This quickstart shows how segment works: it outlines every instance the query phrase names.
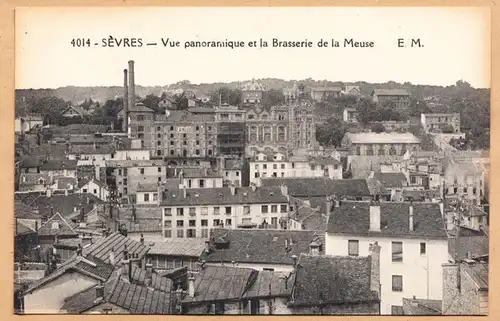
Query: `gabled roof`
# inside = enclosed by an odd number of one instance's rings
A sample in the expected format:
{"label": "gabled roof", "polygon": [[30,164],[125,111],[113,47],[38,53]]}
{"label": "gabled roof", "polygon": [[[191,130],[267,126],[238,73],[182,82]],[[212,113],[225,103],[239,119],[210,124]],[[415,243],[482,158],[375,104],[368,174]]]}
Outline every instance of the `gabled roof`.
{"label": "gabled roof", "polygon": [[456,261],[460,261],[468,258],[468,253],[473,258],[489,254],[489,238],[486,236],[463,236],[458,238],[454,237],[448,239],[448,251],[451,257]]}
{"label": "gabled roof", "polygon": [[76,170],[77,166],[77,161],[75,160],[70,160],[60,159],[58,160],[48,160],[43,163],[40,167],[41,172],[42,171],[61,170],[67,169],[68,170]]}
{"label": "gabled roof", "polygon": [[126,246],[129,255],[138,255],[140,259],[146,254],[149,249],[147,246],[128,237],[126,237],[116,231],[100,241],[93,244],[83,249],[83,255],[86,256],[90,255],[108,263],[110,262],[109,258],[112,250],[114,249],[115,257],[115,264],[118,264],[123,258],[123,252]]}
{"label": "gabled roof", "polygon": [[288,187],[288,194],[295,197],[307,197],[331,195],[335,194],[339,196],[370,196],[371,194],[365,179],[339,179],[335,180],[327,178],[317,177],[319,178],[262,178],[262,187],[280,186],[282,183]]}
{"label": "gabled roof", "polygon": [[[171,292],[173,289],[173,282],[170,278],[160,276],[158,273],[152,272],[151,277],[150,283],[148,287],[165,292]],[[145,285],[147,272],[146,270],[136,265],[132,264],[131,278],[133,283],[139,284],[141,285]]]}
{"label": "gabled roof", "polygon": [[47,276],[31,284],[27,291],[23,294],[27,294],[65,274],[71,272],[77,272],[103,282],[107,280],[111,275],[113,271],[113,267],[95,258],[84,257],[80,256],[75,256],[64,262],[58,269]]}
{"label": "gabled roof", "polygon": [[232,195],[229,187],[224,187],[222,188],[209,188],[190,189],[186,191],[186,196],[184,199],[183,195],[184,191],[180,190],[168,190],[162,201],[162,206],[214,205],[256,204],[275,203],[287,203],[288,201],[286,196],[281,193],[281,189],[278,187],[259,187],[254,191],[249,187],[235,187],[236,193]]}
{"label": "gabled roof", "polygon": [[466,274],[470,277],[475,284],[477,289],[481,291],[488,291],[489,283],[489,268],[488,270],[489,265],[488,263],[478,262],[472,263],[461,263],[461,267]]}
{"label": "gabled roof", "polygon": [[409,92],[405,89],[375,89],[372,93],[372,95],[383,96],[410,96]]}
{"label": "gabled roof", "polygon": [[87,110],[80,106],[70,106],[64,110],[61,114],[62,115],[66,114],[70,109],[74,111],[82,116],[90,115],[92,113],[88,110]]}
{"label": "gabled roof", "polygon": [[[318,231],[271,230],[271,229],[262,230],[256,229],[213,229],[210,238],[210,243],[211,250],[206,259],[207,262],[223,262],[250,263],[277,264],[282,264],[293,265],[292,255],[298,255],[310,252],[310,245],[313,241],[319,244],[321,252],[324,252],[324,236],[324,232]],[[219,248],[218,244],[227,244],[227,248]]]}
{"label": "gabled roof", "polygon": [[104,202],[91,193],[72,193],[74,194],[62,195],[53,195],[50,197],[43,195],[33,195],[33,198],[24,200],[24,202],[33,207],[37,208],[40,214],[45,216],[49,216],[57,212],[64,216],[71,214],[75,212],[75,207],[79,210],[83,206],[86,214],[94,208],[94,205],[103,203]]}
{"label": "gabled roof", "polygon": [[296,274],[294,294],[289,306],[314,306],[320,304],[342,304],[372,302],[379,302],[380,298],[376,292],[371,290],[371,257],[365,257],[316,256],[305,255],[301,255],[298,262],[298,268]]}
{"label": "gabled roof", "polygon": [[437,300],[415,299],[403,298],[403,309],[405,315],[441,315],[442,305],[442,300]]}
{"label": "gabled roof", "polygon": [[36,231],[35,231],[26,225],[21,222],[17,220],[16,219],[15,226],[15,234],[16,236],[21,235],[36,233]]}
{"label": "gabled roof", "polygon": [[[57,189],[60,190],[64,190],[69,189],[67,190],[72,190],[76,187],[77,183],[77,182],[76,178],[72,177],[59,177],[56,179],[57,185]],[[71,185],[71,189],[70,187]]]}
{"label": "gabled roof", "polygon": [[380,202],[380,214],[381,232],[370,231],[370,202],[341,201],[340,206],[333,209],[328,222],[327,233],[335,234],[381,236],[407,238],[447,239],[447,235],[439,204],[437,203],[413,203],[413,214],[414,230],[410,232],[409,217],[409,208],[412,203],[394,202]]}
{"label": "gabled roof", "polygon": [[35,185],[50,184],[51,182],[50,178],[48,174],[36,173],[21,173],[19,182],[20,186],[30,186]]}
{"label": "gabled roof", "polygon": [[401,172],[375,172],[373,177],[382,183],[384,187],[389,188],[402,188],[402,187],[407,185],[407,180],[405,175]]}
{"label": "gabled roof", "polygon": [[15,214],[14,212],[15,218],[22,219],[41,219],[43,216],[37,212],[34,208],[26,204],[25,204],[19,200],[15,200],[14,208]]}
{"label": "gabled roof", "polygon": [[115,150],[114,146],[108,145],[73,145],[69,147],[69,149],[68,154],[87,155],[104,155],[113,154]]}
{"label": "gabled roof", "polygon": [[[41,236],[77,236],[77,234],[74,230],[71,224],[64,219],[58,212],[51,217],[39,228],[38,233]],[[58,223],[58,228],[52,224],[56,222]]]}

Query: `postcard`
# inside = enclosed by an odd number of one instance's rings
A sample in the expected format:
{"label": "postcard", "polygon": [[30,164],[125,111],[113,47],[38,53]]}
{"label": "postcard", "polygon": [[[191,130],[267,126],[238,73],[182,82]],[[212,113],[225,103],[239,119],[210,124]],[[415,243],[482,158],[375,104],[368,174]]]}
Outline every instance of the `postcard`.
{"label": "postcard", "polygon": [[467,7],[118,7],[98,8],[28,7],[15,9],[15,114],[14,313],[21,314],[280,315],[488,315],[491,30],[489,8]]}

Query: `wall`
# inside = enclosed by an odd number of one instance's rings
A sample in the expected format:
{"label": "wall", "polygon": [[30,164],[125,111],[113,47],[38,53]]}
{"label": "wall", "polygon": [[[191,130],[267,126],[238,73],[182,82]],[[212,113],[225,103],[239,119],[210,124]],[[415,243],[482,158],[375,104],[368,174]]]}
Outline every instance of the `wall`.
{"label": "wall", "polygon": [[75,192],[80,193],[90,193],[94,195],[100,199],[105,201],[108,200],[109,196],[109,192],[106,188],[99,185],[92,181],[90,181]]}
{"label": "wall", "polygon": [[[277,222],[277,226],[279,229],[279,219],[288,214],[288,203],[274,204],[267,204],[248,204],[249,211],[245,213],[245,205],[233,205],[229,204],[225,205],[219,205],[219,215],[215,210],[213,205],[188,207],[190,206],[180,206],[164,207],[163,212],[163,234],[165,237],[182,238],[187,236],[187,229],[194,229],[196,234],[195,237],[200,238],[207,238],[209,229],[217,226],[213,220],[220,220],[226,228],[235,228],[240,224],[261,224],[265,218],[267,223],[272,224],[273,217]],[[262,205],[268,205],[268,213],[262,213]],[[184,212],[182,216],[177,216],[177,208],[182,208]],[[231,208],[231,214],[225,214],[226,206]],[[272,212],[273,205],[277,206],[277,212]],[[182,221],[183,226],[177,226],[177,221]],[[286,211],[282,211],[281,205],[286,206]],[[190,221],[194,221],[194,226],[189,226]],[[177,234],[179,230],[183,231],[181,236]],[[170,236],[166,235],[166,231],[170,231]],[[169,216],[167,209],[170,209],[171,213]],[[193,209],[192,213],[190,209]]]}
{"label": "wall", "polygon": [[[402,306],[402,298],[410,298],[414,296],[428,299],[441,300],[442,296],[442,271],[441,264],[446,263],[448,258],[448,244],[446,239],[442,240],[406,239],[397,238],[352,236],[332,235],[327,233],[325,239],[326,244],[325,249],[327,255],[335,255],[348,256],[348,240],[359,240],[359,256],[369,256],[369,244],[377,240],[381,248],[380,257],[381,283],[381,310],[382,314],[391,314],[391,305]],[[392,262],[392,241],[403,241],[403,262]],[[399,292],[392,291],[392,275],[403,275],[403,291]],[[420,255],[420,242],[426,242],[426,255]]]}
{"label": "wall", "polygon": [[[479,315],[480,313],[487,314],[487,303],[484,305],[485,299],[484,294],[477,291],[474,283],[466,273],[462,270],[461,275],[461,291],[459,292],[457,288],[457,265],[453,264],[445,264],[443,267],[443,303],[442,308],[443,315]],[[479,308],[483,305],[483,309]]]}
{"label": "wall", "polygon": [[114,155],[113,159],[116,160],[128,160],[126,159],[133,160],[149,160],[150,158],[150,151],[148,150],[117,150]]}
{"label": "wall", "polygon": [[75,294],[98,284],[98,280],[83,275],[79,273],[65,273],[60,277],[37,289],[24,297],[24,309],[25,313],[30,314],[39,313],[43,314],[50,313],[58,313],[63,304],[65,299]]}
{"label": "wall", "polygon": [[309,314],[316,315],[320,314],[329,315],[349,315],[356,314],[375,315],[379,315],[379,307],[378,303],[364,303],[362,304],[350,304],[336,305],[332,305],[325,307],[321,313],[319,308],[315,307],[296,307],[290,308],[293,314]]}
{"label": "wall", "polygon": [[78,155],[74,154],[70,154],[69,156],[68,154],[68,159],[73,160],[78,160],[77,165],[78,166],[93,166],[95,165],[104,166],[106,160],[110,160],[113,159],[111,154],[84,154]]}
{"label": "wall", "polygon": [[[284,272],[288,273],[293,271],[293,267],[292,265],[282,264],[277,264],[255,263],[243,263],[239,262],[233,266],[240,268],[249,268],[261,271],[265,269],[272,269],[277,272]],[[216,266],[222,266],[222,263],[208,262],[207,265]],[[230,263],[226,263],[223,265],[228,266],[232,266],[234,265]]]}
{"label": "wall", "polygon": [[[166,168],[165,164],[160,166],[153,166],[131,167],[126,168],[127,172],[127,175],[124,175],[124,168],[115,168],[112,175],[116,178],[116,182],[119,195],[123,197],[130,195],[134,195],[136,192],[138,183],[145,184],[156,184],[160,181],[158,180],[165,181],[166,177]],[[141,168],[145,169],[144,170],[144,174],[139,173]],[[126,185],[124,179],[127,179]],[[161,168],[160,172],[157,168]]]}
{"label": "wall", "polygon": [[[183,178],[183,185],[187,188],[216,188],[223,187],[223,178],[221,177],[201,177],[199,178],[192,177],[188,178]],[[200,186],[200,181],[203,181],[203,187]]]}
{"label": "wall", "polygon": [[[137,192],[136,195],[136,204],[157,204],[158,202],[158,191],[149,191],[147,192]],[[146,200],[146,197],[148,197],[148,200]]]}
{"label": "wall", "polygon": [[155,232],[131,232],[129,231],[127,235],[131,239],[139,242],[141,238],[141,234],[143,234],[144,240],[146,244],[150,243],[151,242],[159,242],[163,241],[163,237],[161,231]]}

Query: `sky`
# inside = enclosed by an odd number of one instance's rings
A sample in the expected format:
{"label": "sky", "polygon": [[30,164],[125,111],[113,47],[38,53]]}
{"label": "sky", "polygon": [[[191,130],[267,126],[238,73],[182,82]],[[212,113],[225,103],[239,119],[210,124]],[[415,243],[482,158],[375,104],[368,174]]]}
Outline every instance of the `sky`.
{"label": "sky", "polygon": [[[163,86],[185,80],[195,83],[229,82],[263,78],[279,78],[287,80],[311,79],[349,82],[362,81],[377,83],[389,81],[448,86],[461,79],[467,81],[474,87],[490,88],[490,13],[488,8],[416,7],[412,8],[336,7],[233,7],[170,7],[62,8],[16,8],[16,88],[54,88],[66,86],[121,86],[123,82],[123,69],[128,67],[127,60],[135,60],[135,84],[145,86]],[[245,41],[245,48],[184,48],[185,41]],[[116,38],[141,38],[143,47],[103,47],[103,39]],[[273,37],[282,41],[312,41],[313,48],[277,48],[271,46]],[[373,42],[375,47],[365,48],[343,47],[345,38],[363,42]],[[339,42],[340,47],[318,48],[317,43],[322,39],[331,44],[332,38]],[[271,45],[267,48],[250,48],[248,42],[265,40]],[[162,38],[179,41],[180,47],[171,48],[162,46]],[[90,46],[72,46],[72,39],[78,39],[85,44],[89,39]],[[410,47],[411,39],[419,39],[423,47]],[[406,47],[398,47],[399,38],[404,39]],[[157,46],[145,46],[156,41]]]}

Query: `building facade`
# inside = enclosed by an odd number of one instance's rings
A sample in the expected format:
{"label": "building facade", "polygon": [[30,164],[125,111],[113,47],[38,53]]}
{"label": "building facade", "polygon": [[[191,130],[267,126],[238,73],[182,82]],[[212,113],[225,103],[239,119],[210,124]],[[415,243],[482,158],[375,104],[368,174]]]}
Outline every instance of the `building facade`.
{"label": "building facade", "polygon": [[421,123],[423,127],[426,132],[442,132],[443,128],[451,125],[452,131],[454,133],[460,133],[460,113],[444,114],[435,114],[421,114]]}
{"label": "building facade", "polygon": [[341,143],[343,147],[349,150],[348,155],[353,156],[388,156],[402,156],[408,151],[418,151],[420,148],[420,140],[411,133],[346,133]]}
{"label": "building facade", "polygon": [[409,92],[404,89],[379,89],[372,91],[371,96],[373,102],[377,104],[383,105],[388,105],[393,104],[398,109],[407,109],[410,104],[410,96]]}

